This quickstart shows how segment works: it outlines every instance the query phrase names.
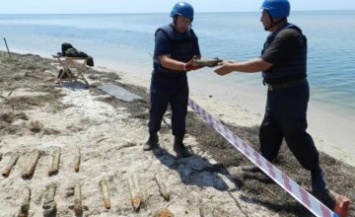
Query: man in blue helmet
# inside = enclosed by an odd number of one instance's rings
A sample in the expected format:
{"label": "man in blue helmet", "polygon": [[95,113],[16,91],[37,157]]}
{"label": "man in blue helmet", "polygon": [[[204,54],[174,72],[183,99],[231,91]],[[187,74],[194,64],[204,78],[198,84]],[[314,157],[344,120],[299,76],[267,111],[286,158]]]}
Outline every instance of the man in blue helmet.
{"label": "man in blue helmet", "polygon": [[[240,72],[253,73],[262,71],[263,83],[268,86],[266,108],[264,117],[259,130],[260,154],[272,163],[277,157],[284,138],[288,146],[297,159],[304,168],[311,171],[312,191],[316,196],[328,192],[326,188],[326,183],[324,179],[325,171],[319,167],[319,154],[314,144],[312,137],[306,132],[307,124],[306,114],[309,97],[309,85],[306,78],[307,40],[300,28],[288,22],[287,18],[290,13],[290,3],[286,0],[265,0],[261,7],[262,11],[261,20],[265,30],[271,32],[266,41],[261,53],[261,57],[247,61],[239,62],[226,62],[219,68],[215,72],[220,75],[225,75],[235,71]],[[258,172],[261,170],[255,166],[242,167],[244,171],[254,172]]]}
{"label": "man in blue helmet", "polygon": [[191,27],[194,16],[194,10],[192,6],[185,2],[178,2],[173,8],[170,14],[174,22],[157,29],[155,34],[154,67],[151,80],[150,95],[149,127],[149,138],[142,150],[147,151],[151,150],[159,145],[158,132],[160,129],[163,116],[166,111],[169,104],[172,112],[172,132],[175,137],[174,142],[174,150],[178,157],[189,157],[191,154],[183,143],[183,138],[185,134],[185,119],[187,114],[188,98],[189,92],[187,76],[187,71],[199,69],[192,65],[192,58],[201,56],[197,37]]}

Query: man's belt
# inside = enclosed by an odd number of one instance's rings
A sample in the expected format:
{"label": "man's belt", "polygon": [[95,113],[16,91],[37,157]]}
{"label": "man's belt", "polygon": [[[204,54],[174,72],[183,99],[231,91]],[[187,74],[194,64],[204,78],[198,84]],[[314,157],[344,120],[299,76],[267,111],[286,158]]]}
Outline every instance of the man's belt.
{"label": "man's belt", "polygon": [[303,78],[299,79],[291,81],[280,83],[274,84],[270,84],[266,83],[266,86],[267,84],[269,90],[272,91],[278,89],[286,88],[295,86],[299,84],[301,84],[307,81],[306,78]]}

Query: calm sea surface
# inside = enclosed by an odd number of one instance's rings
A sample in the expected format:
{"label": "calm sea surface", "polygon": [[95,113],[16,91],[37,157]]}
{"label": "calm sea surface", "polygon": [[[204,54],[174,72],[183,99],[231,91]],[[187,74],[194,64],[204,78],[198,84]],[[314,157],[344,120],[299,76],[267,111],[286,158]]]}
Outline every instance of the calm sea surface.
{"label": "calm sea surface", "polygon": [[[70,42],[78,49],[85,52],[94,57],[96,65],[112,67],[149,77],[152,69],[152,57],[154,42],[154,33],[156,28],[171,21],[169,14],[119,14],[99,15],[0,15],[0,36],[5,37],[11,51],[18,52],[35,53],[47,57],[60,51],[62,42]],[[333,12],[293,12],[289,21],[301,27],[308,38],[309,45],[308,60],[308,75],[311,86],[311,100],[321,101],[327,105],[355,113],[355,11],[335,11]],[[244,60],[259,56],[262,45],[268,33],[264,31],[260,22],[260,13],[204,13],[195,15],[193,26],[199,38],[200,46],[203,56],[208,58],[217,57],[227,60]],[[233,74],[227,79],[217,79],[211,69],[203,69],[201,73],[196,73],[200,78],[201,82],[217,82],[228,87],[241,83],[255,86],[255,88],[264,88],[261,84],[261,73],[251,74]],[[0,43],[0,50],[6,50],[4,43]]]}

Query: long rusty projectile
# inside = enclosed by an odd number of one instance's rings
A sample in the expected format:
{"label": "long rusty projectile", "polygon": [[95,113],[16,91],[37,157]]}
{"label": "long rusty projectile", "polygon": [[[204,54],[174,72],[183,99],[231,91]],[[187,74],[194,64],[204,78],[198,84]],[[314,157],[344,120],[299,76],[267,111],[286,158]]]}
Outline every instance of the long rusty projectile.
{"label": "long rusty projectile", "polygon": [[15,165],[19,158],[19,154],[18,153],[14,153],[11,157],[11,158],[6,167],[4,168],[3,173],[2,172],[3,177],[8,177],[14,165]]}
{"label": "long rusty projectile", "polygon": [[80,164],[81,158],[80,148],[78,147],[76,147],[75,150],[74,166],[74,168],[75,172],[79,172],[80,168]]}
{"label": "long rusty projectile", "polygon": [[108,183],[106,179],[104,178],[100,181],[100,185],[102,190],[103,195],[104,205],[106,209],[110,209],[111,208],[111,204],[108,187]]}
{"label": "long rusty projectile", "polygon": [[55,174],[58,173],[59,169],[60,157],[61,153],[61,149],[59,148],[57,148],[52,154],[52,159],[49,170],[48,171],[48,175],[50,176]]}
{"label": "long rusty projectile", "polygon": [[42,208],[44,209],[43,212],[44,217],[48,217],[55,216],[55,214],[57,210],[57,205],[54,198],[56,193],[57,185],[53,183],[47,186],[46,187],[46,194],[44,202]]}
{"label": "long rusty projectile", "polygon": [[165,201],[169,201],[170,199],[170,194],[167,189],[167,186],[163,183],[161,179],[157,177],[157,174],[156,176],[155,174],[154,179],[156,181],[157,187],[158,185],[160,195],[164,198]]}
{"label": "long rusty projectile", "polygon": [[41,153],[40,151],[35,149],[31,152],[26,164],[22,171],[21,177],[22,176],[23,178],[27,178],[32,176],[35,170],[35,168],[39,159],[41,155]]}
{"label": "long rusty projectile", "polygon": [[83,210],[82,201],[82,197],[81,186],[79,182],[78,181],[75,185],[74,192],[74,205],[73,209],[75,213],[76,214],[78,215],[82,214]]}
{"label": "long rusty projectile", "polygon": [[140,208],[142,204],[142,195],[139,187],[138,180],[137,176],[135,174],[128,179],[128,183],[131,196],[131,201],[134,211],[139,212]]}
{"label": "long rusty projectile", "polygon": [[29,187],[26,187],[23,192],[21,205],[20,212],[18,216],[19,217],[28,217],[28,215],[30,207],[31,190]]}

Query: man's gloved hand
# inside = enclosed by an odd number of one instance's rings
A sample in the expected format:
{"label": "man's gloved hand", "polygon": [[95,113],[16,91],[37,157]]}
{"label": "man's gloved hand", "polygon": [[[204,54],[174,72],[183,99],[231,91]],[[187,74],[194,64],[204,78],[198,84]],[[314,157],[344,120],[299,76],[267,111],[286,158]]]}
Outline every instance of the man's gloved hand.
{"label": "man's gloved hand", "polygon": [[196,70],[202,68],[201,66],[197,66],[193,64],[193,62],[194,58],[197,58],[195,57],[193,58],[188,62],[186,64],[185,62],[184,69],[186,71]]}

